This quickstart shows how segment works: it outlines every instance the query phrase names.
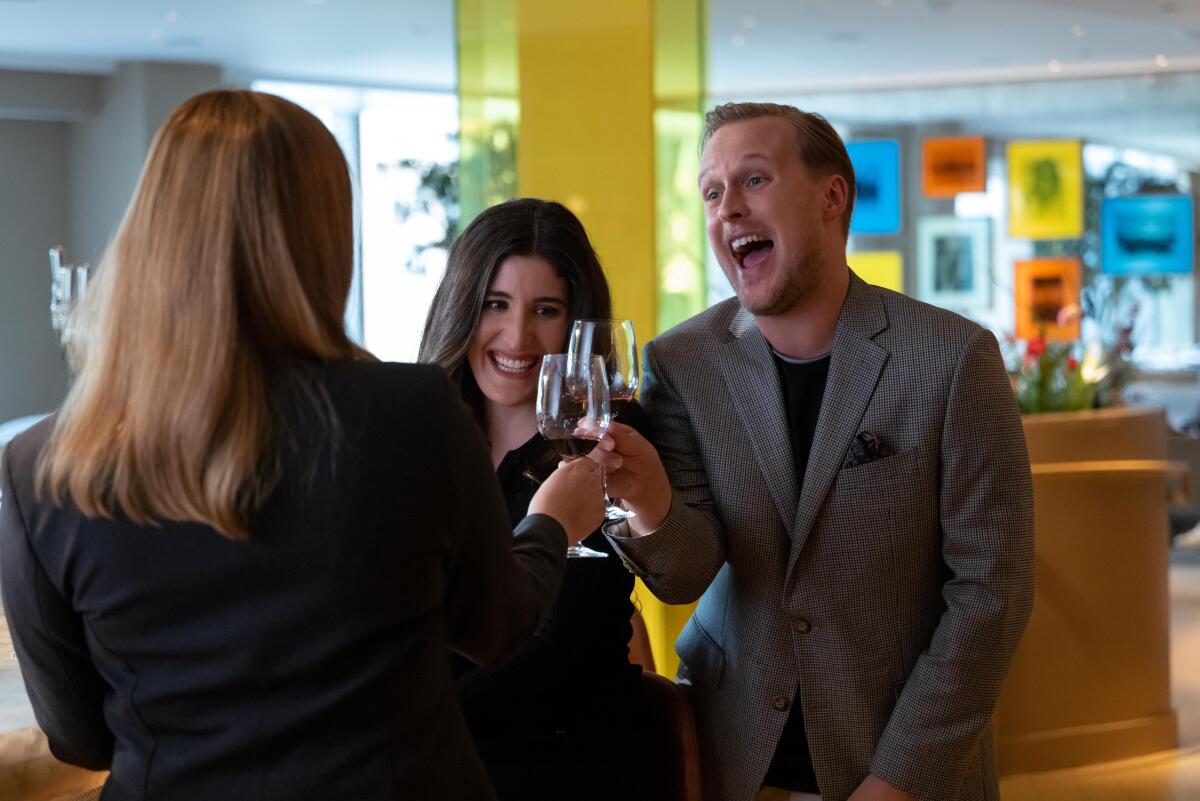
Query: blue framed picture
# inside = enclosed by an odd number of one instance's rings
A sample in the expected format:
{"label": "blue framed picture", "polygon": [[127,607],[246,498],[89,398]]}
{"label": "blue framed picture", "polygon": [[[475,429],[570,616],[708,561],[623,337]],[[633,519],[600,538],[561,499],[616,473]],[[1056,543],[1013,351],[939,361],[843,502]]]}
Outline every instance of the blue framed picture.
{"label": "blue framed picture", "polygon": [[890,235],[899,233],[901,225],[900,198],[900,155],[899,142],[895,140],[870,140],[847,143],[847,148],[854,168],[856,180],[856,199],[850,230],[851,234]]}
{"label": "blue framed picture", "polygon": [[1101,270],[1105,273],[1120,275],[1164,274],[1191,274],[1194,266],[1194,231],[1192,198],[1186,195],[1147,195],[1143,196],[1107,198],[1103,201],[1101,219],[1102,239]]}

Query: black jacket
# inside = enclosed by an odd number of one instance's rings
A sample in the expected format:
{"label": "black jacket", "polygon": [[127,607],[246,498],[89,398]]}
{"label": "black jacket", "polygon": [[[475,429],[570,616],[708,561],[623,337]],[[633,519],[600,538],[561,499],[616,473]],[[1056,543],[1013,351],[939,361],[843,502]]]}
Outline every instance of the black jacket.
{"label": "black jacket", "polygon": [[0,578],[18,658],[39,723],[60,760],[111,772],[102,799],[236,800],[241,799],[486,799],[494,797],[461,715],[447,665],[448,647],[485,663],[498,663],[523,644],[559,590],[566,538],[559,524],[540,515],[525,520],[515,538],[487,454],[465,407],[437,367],[356,363],[309,369],[311,384],[323,387],[338,421],[335,431],[315,423],[314,406],[296,401],[283,404],[281,441],[292,442],[283,483],[256,517],[249,542],[233,542],[204,525],[167,522],[158,528],[86,518],[38,499],[31,476],[52,419],[11,442],[5,455],[0,512]]}

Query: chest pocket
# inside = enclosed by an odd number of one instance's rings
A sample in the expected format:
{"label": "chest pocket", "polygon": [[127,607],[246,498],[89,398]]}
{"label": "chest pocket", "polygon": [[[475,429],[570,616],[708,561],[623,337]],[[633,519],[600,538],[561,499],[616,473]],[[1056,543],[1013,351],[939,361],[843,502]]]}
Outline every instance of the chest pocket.
{"label": "chest pocket", "polygon": [[837,475],[834,487],[835,494],[872,495],[884,490],[904,491],[906,486],[921,482],[920,448],[913,447],[890,456],[842,469]]}
{"label": "chest pocket", "polygon": [[912,532],[925,530],[937,522],[938,497],[932,467],[923,461],[921,449],[915,447],[888,457],[841,470],[823,510],[824,522],[852,531],[885,531],[902,542]]}

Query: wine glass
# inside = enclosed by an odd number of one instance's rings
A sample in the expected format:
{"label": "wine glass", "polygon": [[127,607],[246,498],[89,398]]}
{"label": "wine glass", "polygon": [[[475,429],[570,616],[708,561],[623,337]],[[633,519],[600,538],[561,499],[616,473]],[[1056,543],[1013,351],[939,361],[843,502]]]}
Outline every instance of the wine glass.
{"label": "wine glass", "polygon": [[[609,427],[611,412],[607,380],[603,361],[599,358],[589,358],[573,363],[568,354],[546,354],[543,359],[539,375],[535,409],[538,430],[560,457],[567,461],[589,454]],[[568,547],[568,558],[608,557],[606,553],[591,549],[579,543]]]}
{"label": "wine glass", "polygon": [[[574,322],[568,348],[568,355],[573,362],[580,363],[583,358],[597,357],[603,360],[605,374],[609,385],[611,414],[616,417],[624,407],[634,400],[639,381],[637,345],[632,320],[619,320],[581,319]],[[633,512],[623,508],[618,500],[609,498],[606,485],[606,520],[621,520],[634,516]]]}

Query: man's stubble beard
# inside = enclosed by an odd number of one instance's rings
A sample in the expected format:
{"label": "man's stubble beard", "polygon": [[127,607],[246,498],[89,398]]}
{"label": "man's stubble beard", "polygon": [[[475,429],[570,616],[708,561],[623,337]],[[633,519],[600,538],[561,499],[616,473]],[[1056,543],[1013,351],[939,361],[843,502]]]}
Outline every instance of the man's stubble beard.
{"label": "man's stubble beard", "polygon": [[807,253],[802,254],[797,265],[783,267],[775,277],[776,283],[763,301],[752,305],[743,293],[739,293],[739,298],[744,308],[756,317],[767,317],[780,315],[788,312],[813,292],[818,283],[819,267],[822,260],[820,253],[810,248]]}

